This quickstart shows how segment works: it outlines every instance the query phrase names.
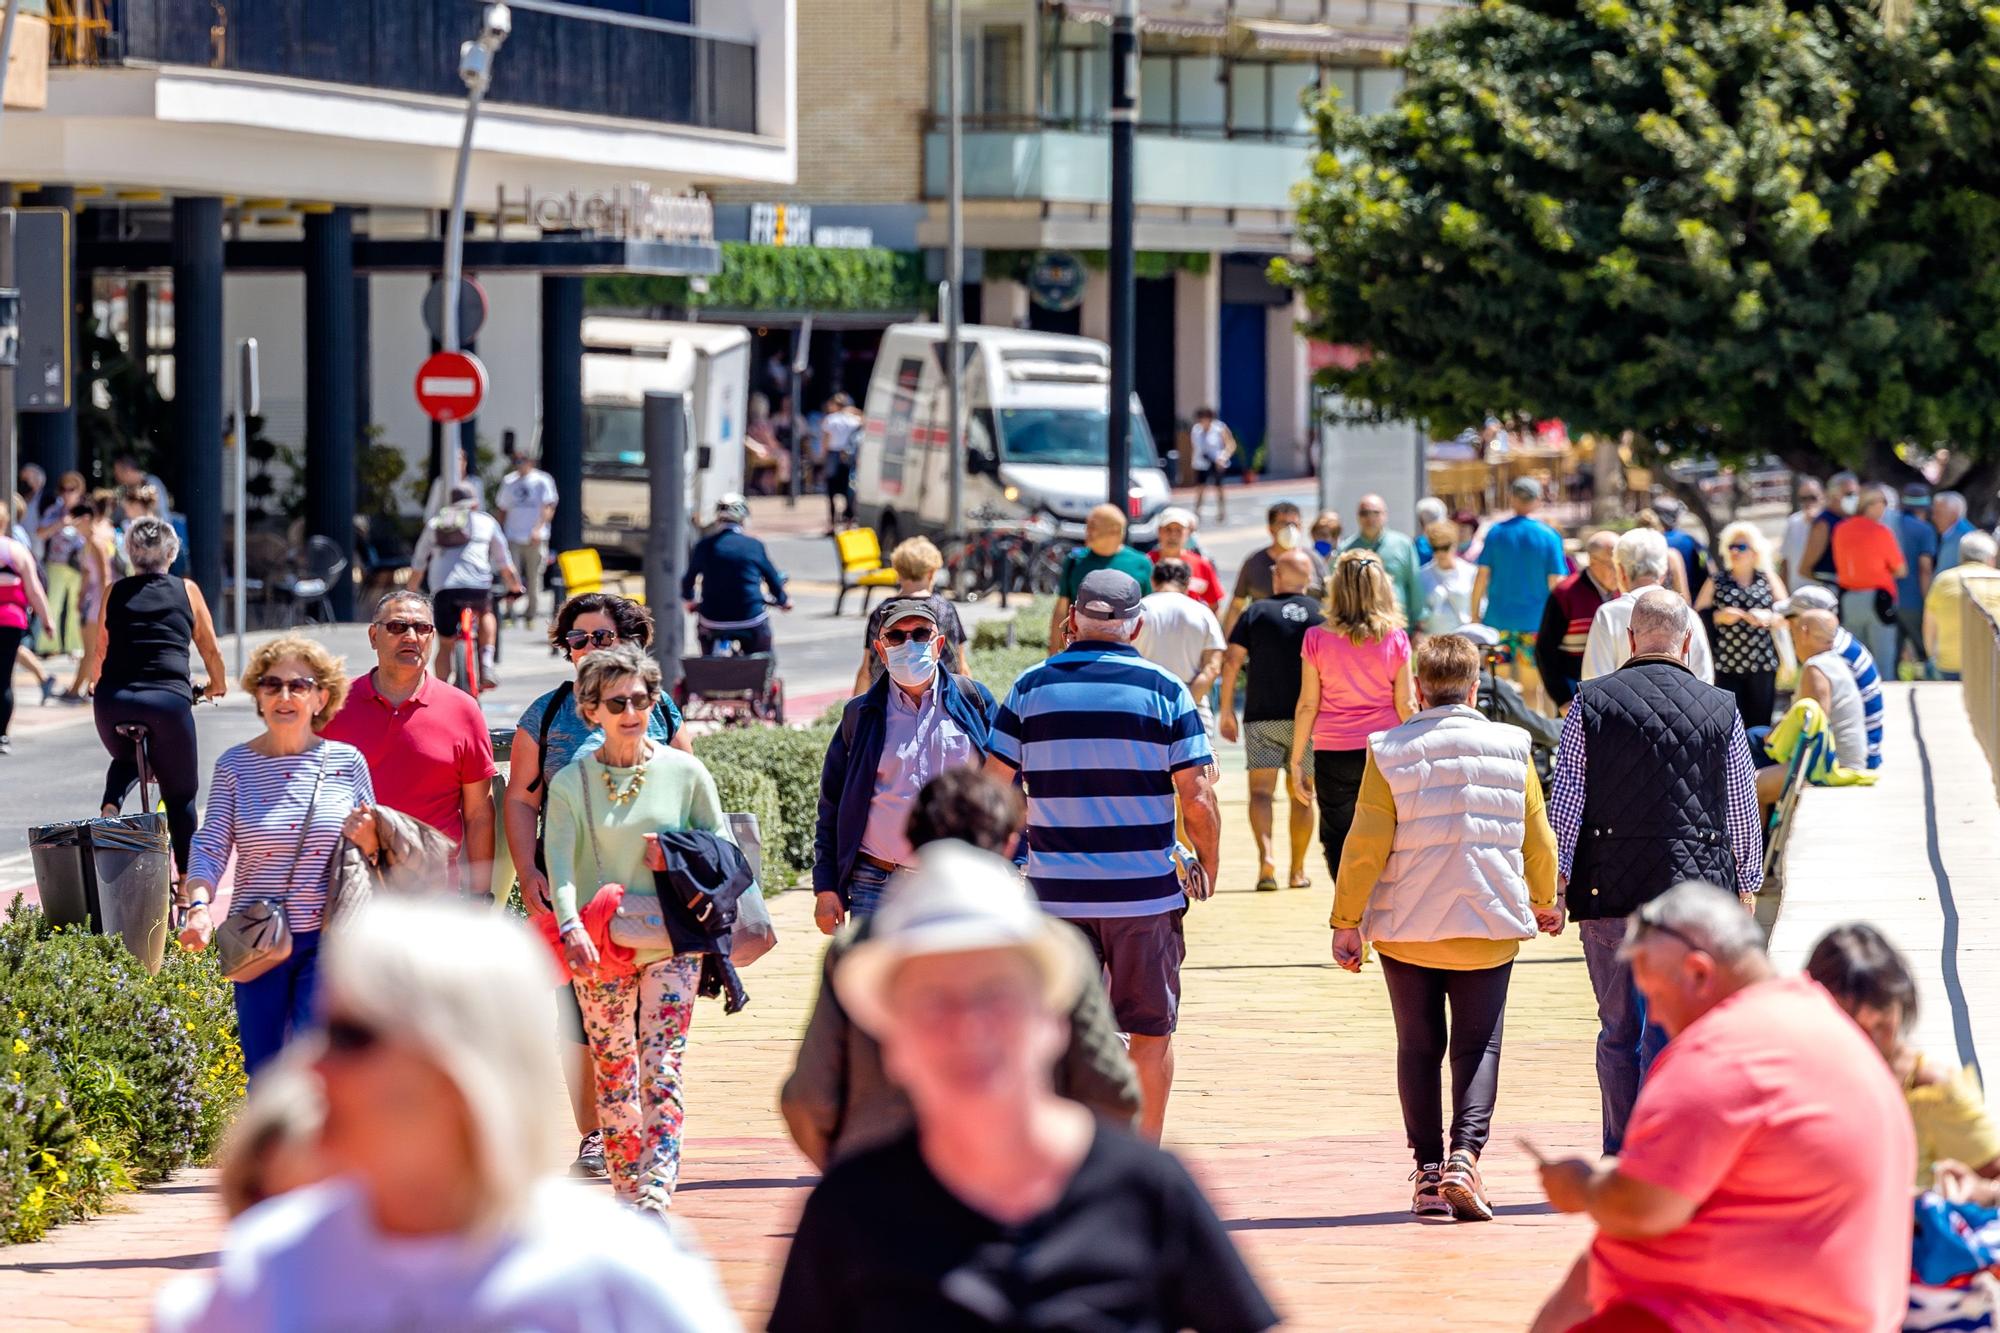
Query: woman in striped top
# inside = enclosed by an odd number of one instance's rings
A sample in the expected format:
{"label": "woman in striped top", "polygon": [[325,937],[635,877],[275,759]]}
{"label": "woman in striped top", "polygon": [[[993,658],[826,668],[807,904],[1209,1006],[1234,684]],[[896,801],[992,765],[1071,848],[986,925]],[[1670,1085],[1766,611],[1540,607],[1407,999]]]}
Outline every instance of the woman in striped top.
{"label": "woman in striped top", "polygon": [[344,836],[372,858],[377,850],[371,778],[362,754],[349,744],[319,739],[314,732],[338,711],[349,686],[340,662],[317,643],[301,638],[281,638],[259,648],[251,658],[241,684],[253,697],[266,729],[261,736],[225,751],[218,759],[183,892],[188,914],[179,938],[188,948],[204,949],[215,931],[209,904],[233,860],[235,900],[267,899],[281,906],[294,945],[287,961],[236,987],[235,1000],[245,1067],[253,1074],[311,1021],[321,924],[327,903],[332,860]]}

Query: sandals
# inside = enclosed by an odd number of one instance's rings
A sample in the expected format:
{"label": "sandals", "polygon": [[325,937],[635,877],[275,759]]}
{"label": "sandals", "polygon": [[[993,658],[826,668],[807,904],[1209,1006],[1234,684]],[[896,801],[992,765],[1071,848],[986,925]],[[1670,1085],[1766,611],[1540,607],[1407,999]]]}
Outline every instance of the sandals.
{"label": "sandals", "polygon": [[1255,890],[1261,892],[1269,892],[1278,890],[1279,885],[1274,875],[1261,877],[1256,883]]}
{"label": "sandals", "polygon": [[1311,888],[1313,882],[1310,876],[1302,875],[1289,881],[1289,887],[1293,889],[1304,889]]}

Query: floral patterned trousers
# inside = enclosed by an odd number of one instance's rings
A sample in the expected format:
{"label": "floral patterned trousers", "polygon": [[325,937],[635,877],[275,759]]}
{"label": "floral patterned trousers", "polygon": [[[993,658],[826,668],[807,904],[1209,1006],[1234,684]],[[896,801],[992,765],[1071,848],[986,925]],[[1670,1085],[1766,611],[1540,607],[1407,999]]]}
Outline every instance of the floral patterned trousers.
{"label": "floral patterned trousers", "polygon": [[635,1203],[648,1198],[663,1204],[670,1200],[678,1178],[683,1120],[682,1065],[700,974],[700,955],[683,955],[652,963],[627,976],[579,978],[574,983],[595,1066],[598,1109],[607,1166],[616,1195],[622,1202]]}

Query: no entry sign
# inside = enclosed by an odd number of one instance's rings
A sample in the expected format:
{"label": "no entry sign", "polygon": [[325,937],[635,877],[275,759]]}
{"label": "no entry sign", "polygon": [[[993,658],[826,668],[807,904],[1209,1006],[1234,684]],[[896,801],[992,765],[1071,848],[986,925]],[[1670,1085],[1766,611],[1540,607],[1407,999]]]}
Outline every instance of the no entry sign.
{"label": "no entry sign", "polygon": [[473,416],[481,405],[487,384],[487,375],[479,359],[470,353],[441,351],[432,355],[422,363],[415,380],[415,396],[421,408],[430,419],[443,423],[463,421]]}

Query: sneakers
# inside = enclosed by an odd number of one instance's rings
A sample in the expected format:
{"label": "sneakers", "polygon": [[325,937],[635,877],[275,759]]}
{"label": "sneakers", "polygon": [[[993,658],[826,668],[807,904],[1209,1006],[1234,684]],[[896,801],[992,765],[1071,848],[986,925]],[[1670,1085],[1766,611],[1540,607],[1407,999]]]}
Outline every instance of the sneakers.
{"label": "sneakers", "polygon": [[1452,1216],[1461,1221],[1491,1221],[1494,1217],[1493,1209],[1483,1192],[1483,1184],[1475,1156],[1469,1151],[1461,1149],[1451,1153],[1442,1173],[1439,1190]]}
{"label": "sneakers", "polygon": [[1440,1167],[1436,1164],[1430,1164],[1421,1167],[1411,1173],[1410,1179],[1416,1182],[1411,1208],[1412,1214],[1419,1217],[1434,1216],[1448,1217],[1453,1215],[1453,1207],[1443,1196],[1441,1189],[1443,1179]]}
{"label": "sneakers", "polygon": [[605,1160],[602,1132],[594,1129],[581,1139],[578,1154],[571,1168],[571,1174],[580,1177],[601,1179],[608,1177],[608,1169]]}

